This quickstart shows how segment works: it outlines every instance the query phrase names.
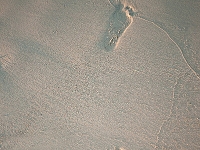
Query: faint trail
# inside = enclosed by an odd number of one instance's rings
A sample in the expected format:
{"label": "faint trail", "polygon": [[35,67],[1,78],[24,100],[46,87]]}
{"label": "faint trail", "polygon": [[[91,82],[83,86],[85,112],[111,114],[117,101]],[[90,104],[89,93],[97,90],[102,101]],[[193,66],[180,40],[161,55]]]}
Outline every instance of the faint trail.
{"label": "faint trail", "polygon": [[[183,51],[179,45],[173,39],[168,32],[164,29],[163,25],[165,25],[162,23],[157,21],[157,22],[141,15],[140,16],[141,12],[137,10],[135,10],[134,6],[132,6],[128,5],[127,0],[126,0],[122,2],[122,0],[108,0],[110,4],[114,7],[115,7],[115,10],[111,17],[109,26],[108,33],[106,36],[104,43],[104,48],[105,46],[106,51],[110,51],[114,50],[117,46],[121,36],[123,35],[132,22],[133,18],[134,17],[138,18],[153,24],[155,26],[164,32],[168,37],[176,46],[179,49],[184,60],[187,65],[192,71],[199,80],[200,78],[200,76],[199,75],[188,62],[184,55]],[[135,4],[134,4],[135,6],[137,5]]]}
{"label": "faint trail", "polygon": [[158,28],[164,32],[168,37],[176,46],[180,51],[183,58],[185,62],[190,69],[191,70],[192,70],[195,75],[199,80],[200,78],[200,77],[199,77],[197,72],[191,67],[184,56],[183,52],[179,45],[174,41],[166,30],[164,30],[162,26],[157,23],[155,23],[155,21],[148,19],[147,18],[143,16],[137,15],[137,19],[138,18],[151,23]]}

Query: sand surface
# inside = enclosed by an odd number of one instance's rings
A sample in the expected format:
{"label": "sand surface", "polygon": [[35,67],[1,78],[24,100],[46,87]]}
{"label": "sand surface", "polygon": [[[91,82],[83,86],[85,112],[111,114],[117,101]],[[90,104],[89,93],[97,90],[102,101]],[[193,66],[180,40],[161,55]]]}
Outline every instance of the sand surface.
{"label": "sand surface", "polygon": [[0,0],[0,150],[155,150],[200,150],[200,29],[200,0],[185,0],[179,1],[167,0],[64,0]]}

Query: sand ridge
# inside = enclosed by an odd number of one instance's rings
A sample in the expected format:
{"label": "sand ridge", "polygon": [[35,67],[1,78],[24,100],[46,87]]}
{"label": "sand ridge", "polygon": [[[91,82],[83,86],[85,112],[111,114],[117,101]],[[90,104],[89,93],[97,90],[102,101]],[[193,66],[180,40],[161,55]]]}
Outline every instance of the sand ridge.
{"label": "sand ridge", "polygon": [[107,30],[106,31],[104,38],[104,47],[106,51],[113,51],[117,46],[119,42],[121,36],[125,33],[127,29],[131,24],[133,20],[133,18],[131,18],[137,14],[137,13],[134,8],[125,1],[116,0],[109,0],[110,5],[112,5],[115,9],[115,10],[112,14],[109,21],[109,26]]}

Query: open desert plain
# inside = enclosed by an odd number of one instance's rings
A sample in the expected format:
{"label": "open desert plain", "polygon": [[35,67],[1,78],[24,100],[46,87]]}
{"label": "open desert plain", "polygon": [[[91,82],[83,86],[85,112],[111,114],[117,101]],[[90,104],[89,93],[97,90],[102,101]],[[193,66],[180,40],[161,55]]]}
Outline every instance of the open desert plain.
{"label": "open desert plain", "polygon": [[200,150],[200,0],[194,0],[0,0],[0,150]]}

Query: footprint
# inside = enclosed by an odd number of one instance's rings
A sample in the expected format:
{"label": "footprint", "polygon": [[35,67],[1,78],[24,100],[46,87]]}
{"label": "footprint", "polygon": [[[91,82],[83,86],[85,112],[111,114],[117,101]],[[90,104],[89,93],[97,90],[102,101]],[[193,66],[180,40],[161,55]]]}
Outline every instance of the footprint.
{"label": "footprint", "polygon": [[132,21],[132,16],[136,15],[135,14],[135,13],[131,7],[130,6],[126,6],[125,8],[125,4],[124,4],[119,0],[109,0],[110,4],[114,6],[115,8],[115,10],[111,16],[109,20],[109,26],[104,37],[104,47],[106,51],[111,51],[115,49],[118,43],[120,38],[125,31],[131,23]]}

